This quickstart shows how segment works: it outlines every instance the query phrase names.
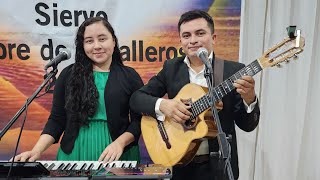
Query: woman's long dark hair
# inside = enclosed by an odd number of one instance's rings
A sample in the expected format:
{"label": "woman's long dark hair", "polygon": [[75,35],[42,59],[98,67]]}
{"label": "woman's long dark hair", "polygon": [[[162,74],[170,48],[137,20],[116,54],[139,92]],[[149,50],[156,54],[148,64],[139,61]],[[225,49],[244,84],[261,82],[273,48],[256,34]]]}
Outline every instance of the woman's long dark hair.
{"label": "woman's long dark hair", "polygon": [[85,53],[83,45],[84,45],[84,34],[86,27],[90,25],[95,23],[102,22],[103,24],[108,30],[111,33],[115,43],[114,51],[112,57],[112,61],[110,69],[111,71],[113,65],[123,65],[117,38],[111,25],[105,18],[99,17],[94,17],[86,20],[81,24],[78,30],[75,41],[76,48],[75,63],[71,70],[71,74],[67,82],[65,98],[66,99],[65,108],[70,115],[71,122],[76,128],[84,125],[88,125],[88,117],[92,117],[95,113],[97,108],[99,95],[96,87],[94,82],[93,71],[93,62]]}

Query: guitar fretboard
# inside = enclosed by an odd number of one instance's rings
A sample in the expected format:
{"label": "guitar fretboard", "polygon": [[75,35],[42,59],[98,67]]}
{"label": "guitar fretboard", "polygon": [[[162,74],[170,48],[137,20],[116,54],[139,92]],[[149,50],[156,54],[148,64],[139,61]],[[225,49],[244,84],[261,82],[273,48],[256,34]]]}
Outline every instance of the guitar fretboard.
{"label": "guitar fretboard", "polygon": [[[233,82],[237,80],[237,79],[241,79],[242,76],[253,76],[262,70],[262,68],[259,63],[257,59],[251,63],[234,74],[230,77],[228,78],[217,86],[213,88],[213,95],[214,103],[218,102],[218,101],[222,100],[222,98],[234,89]],[[211,99],[208,93],[196,101],[192,103],[191,108],[191,110],[193,114],[190,118],[190,119],[194,119],[195,118],[204,111],[209,108],[211,103]]]}

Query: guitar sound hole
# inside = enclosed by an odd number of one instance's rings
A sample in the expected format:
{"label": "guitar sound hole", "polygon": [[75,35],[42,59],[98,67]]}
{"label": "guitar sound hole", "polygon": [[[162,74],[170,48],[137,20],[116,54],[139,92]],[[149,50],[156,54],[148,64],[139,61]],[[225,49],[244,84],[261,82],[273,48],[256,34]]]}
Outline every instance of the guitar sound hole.
{"label": "guitar sound hole", "polygon": [[183,124],[186,129],[192,129],[196,126],[197,122],[197,118],[189,120],[188,120]]}

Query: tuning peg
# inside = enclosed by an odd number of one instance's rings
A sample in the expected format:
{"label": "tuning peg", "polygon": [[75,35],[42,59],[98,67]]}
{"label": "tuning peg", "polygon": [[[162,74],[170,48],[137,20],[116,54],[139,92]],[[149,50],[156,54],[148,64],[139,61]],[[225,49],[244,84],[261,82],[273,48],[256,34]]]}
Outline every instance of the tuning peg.
{"label": "tuning peg", "polygon": [[295,60],[298,59],[298,55],[296,54],[294,54],[292,58]]}
{"label": "tuning peg", "polygon": [[287,63],[291,62],[290,61],[290,59],[285,59],[284,61]]}
{"label": "tuning peg", "polygon": [[275,65],[279,68],[281,68],[282,67],[280,63],[278,63]]}
{"label": "tuning peg", "polygon": [[296,26],[289,26],[285,29],[287,29],[288,36],[292,39],[296,37],[296,33],[295,35],[296,31]]}

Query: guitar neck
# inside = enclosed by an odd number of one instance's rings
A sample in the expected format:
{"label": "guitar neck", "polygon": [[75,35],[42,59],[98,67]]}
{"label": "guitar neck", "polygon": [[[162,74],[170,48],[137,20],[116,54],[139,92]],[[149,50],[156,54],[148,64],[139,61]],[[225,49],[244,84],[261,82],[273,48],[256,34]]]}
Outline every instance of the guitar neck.
{"label": "guitar neck", "polygon": [[[258,60],[256,60],[251,63],[234,74],[230,77],[228,78],[217,86],[213,88],[213,97],[214,103],[219,102],[226,95],[234,89],[233,82],[237,80],[237,79],[241,79],[242,76],[253,76],[262,70],[262,68]],[[193,114],[190,118],[190,119],[194,119],[195,118],[200,114],[211,106],[211,99],[208,93],[196,101],[192,103],[191,110]]]}

